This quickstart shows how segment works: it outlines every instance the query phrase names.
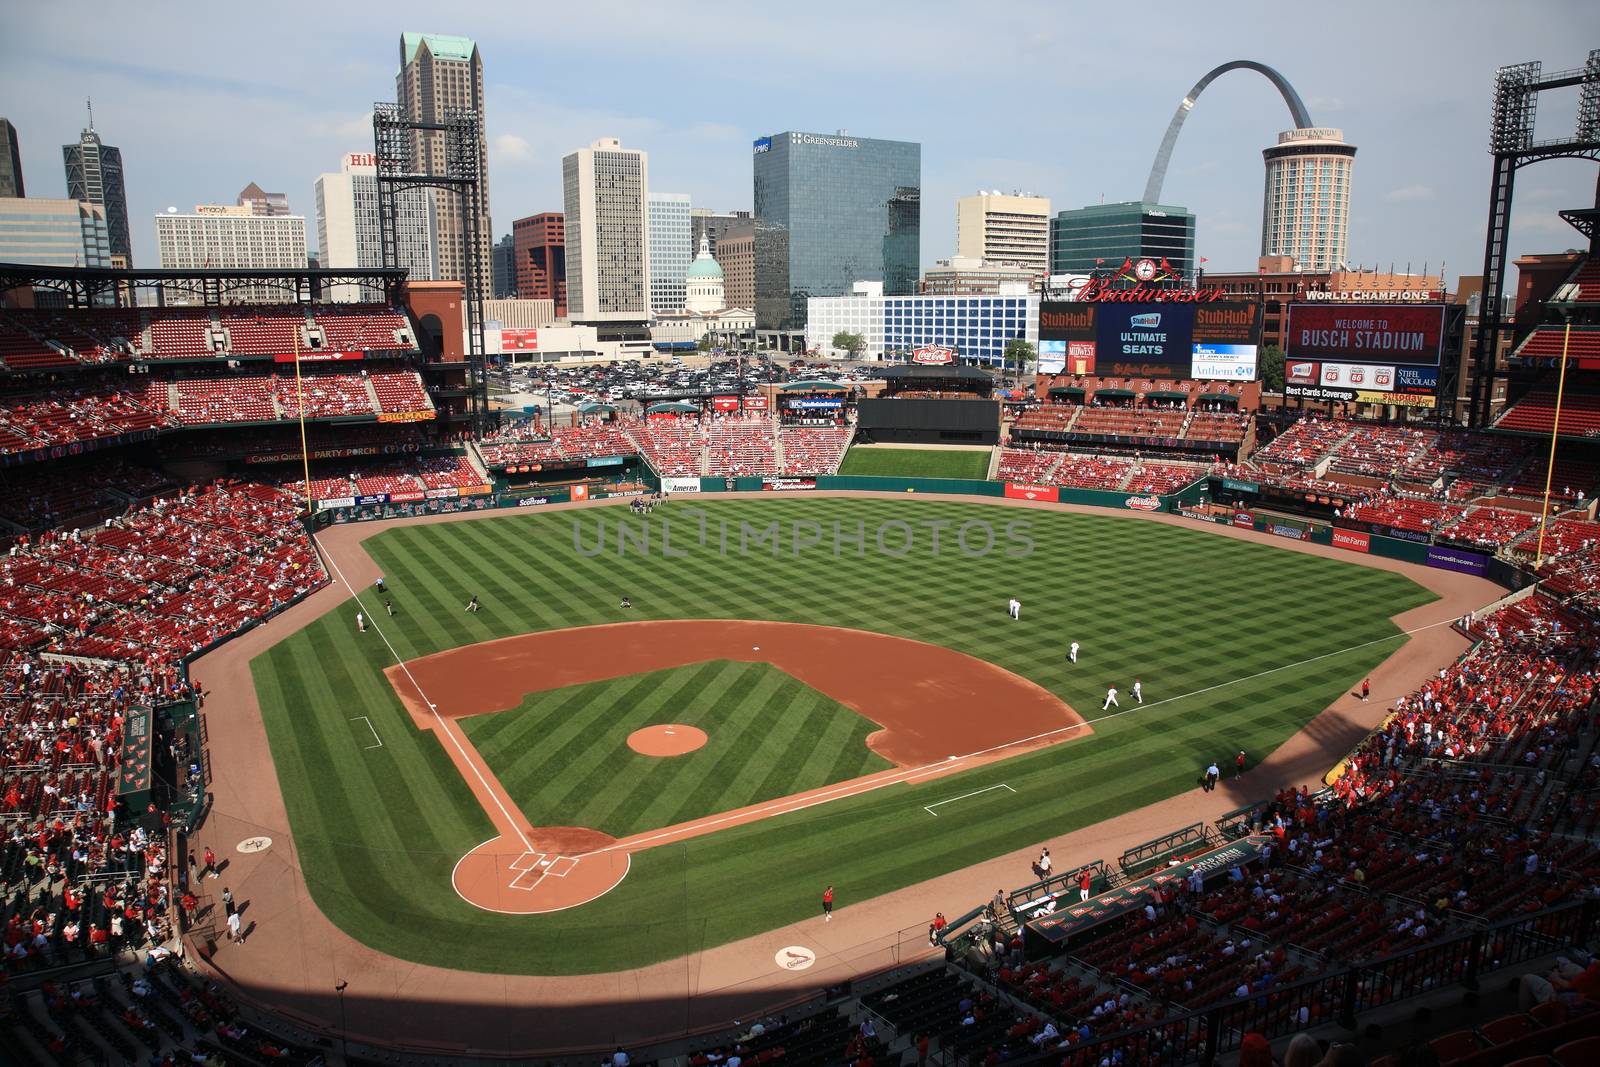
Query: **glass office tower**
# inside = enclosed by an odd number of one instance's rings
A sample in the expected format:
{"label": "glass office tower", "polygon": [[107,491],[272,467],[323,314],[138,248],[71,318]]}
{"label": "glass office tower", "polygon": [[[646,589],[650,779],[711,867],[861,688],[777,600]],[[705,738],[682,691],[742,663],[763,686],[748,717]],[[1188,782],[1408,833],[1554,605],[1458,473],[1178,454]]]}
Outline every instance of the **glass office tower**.
{"label": "glass office tower", "polygon": [[785,132],[754,141],[754,190],[757,329],[799,330],[805,327],[808,298],[848,294],[856,281],[882,282],[885,295],[915,294],[920,264],[920,144],[837,135]]}

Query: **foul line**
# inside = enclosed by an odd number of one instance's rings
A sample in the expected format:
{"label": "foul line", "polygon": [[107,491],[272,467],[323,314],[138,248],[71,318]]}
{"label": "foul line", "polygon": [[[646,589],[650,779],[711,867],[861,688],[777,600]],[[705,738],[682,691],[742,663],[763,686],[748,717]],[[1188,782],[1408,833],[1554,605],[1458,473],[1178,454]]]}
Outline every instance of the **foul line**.
{"label": "foul line", "polygon": [[[444,719],[438,712],[436,704],[430,701],[374,617],[367,620],[380,637],[418,694],[435,718],[439,728],[434,731],[449,738],[462,760],[471,770],[482,786],[485,793],[491,800],[529,853],[536,850],[486,779],[475,761],[471,759]],[[313,533],[310,539],[355,599],[365,607],[358,592],[344,576],[331,552],[322,547]]]}
{"label": "foul line", "polygon": [[1014,794],[1016,790],[1004,782],[958,796],[937,802],[923,807],[932,816],[937,818],[937,813],[933,811],[933,808],[995,790],[1004,789]]}
{"label": "foul line", "polygon": [[697,834],[713,827],[736,821],[748,821],[798,812],[838,799],[845,799],[888,785],[911,782],[920,777],[947,772],[965,761],[1066,734],[1121,717],[1334,657],[1374,645],[1412,636],[1437,627],[1454,625],[1456,620],[1452,618],[1371,640],[1178,695],[1134,705],[1129,708],[1027,737],[1006,742],[959,756],[949,756],[944,760],[887,773],[863,789],[848,783],[821,791],[794,803],[778,801],[764,807],[695,822],[642,837],[628,839],[582,854],[578,858],[621,849],[635,849],[687,834]]}
{"label": "foul line", "polygon": [[359,716],[353,717],[348,721],[365,721],[375,740],[375,745],[369,746],[363,746],[364,750],[370,750],[384,746],[381,739],[377,734],[368,716]]}

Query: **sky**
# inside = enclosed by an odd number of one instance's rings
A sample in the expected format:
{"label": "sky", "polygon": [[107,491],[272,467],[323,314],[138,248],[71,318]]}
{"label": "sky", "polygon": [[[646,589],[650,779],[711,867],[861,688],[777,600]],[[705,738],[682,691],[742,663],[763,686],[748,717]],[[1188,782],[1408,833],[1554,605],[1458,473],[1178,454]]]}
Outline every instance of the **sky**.
{"label": "sky", "polygon": [[[286,194],[315,244],[313,183],[348,151],[371,151],[371,103],[394,98],[402,30],[472,36],[484,55],[491,209],[495,236],[509,232],[513,218],[561,208],[560,157],[603,136],[649,151],[651,189],[690,194],[695,207],[750,209],[752,139],[789,129],[921,142],[923,265],[954,253],[956,197],[988,188],[1048,195],[1053,209],[1140,198],[1154,154],[1177,104],[1202,74],[1230,59],[1253,59],[1277,68],[1300,93],[1317,125],[1339,127],[1357,148],[1348,254],[1353,265],[1480,274],[1491,160],[1486,148],[1493,73],[1501,65],[1541,59],[1547,71],[1581,67],[1590,48],[1600,47],[1600,5],[1588,0],[1349,2],[1322,5],[1242,2],[1181,8],[1162,4],[874,2],[791,4],[480,0],[462,5],[386,2],[235,4],[7,2],[0,39],[0,112],[17,126],[29,195],[65,196],[60,146],[76,140],[92,96],[96,130],[123,151],[136,266],[156,266],[153,216],[169,207],[231,201],[249,181]],[[1197,214],[1197,251],[1209,271],[1253,269],[1259,252],[1263,167],[1260,151],[1293,123],[1267,79],[1239,70],[1212,82],[1185,123],[1161,197]],[[1595,163],[1554,160],[1519,174],[1511,252],[1563,251],[1582,239],[1554,213],[1595,202]],[[1538,137],[1570,134],[1578,107],[1576,89],[1540,101]]]}

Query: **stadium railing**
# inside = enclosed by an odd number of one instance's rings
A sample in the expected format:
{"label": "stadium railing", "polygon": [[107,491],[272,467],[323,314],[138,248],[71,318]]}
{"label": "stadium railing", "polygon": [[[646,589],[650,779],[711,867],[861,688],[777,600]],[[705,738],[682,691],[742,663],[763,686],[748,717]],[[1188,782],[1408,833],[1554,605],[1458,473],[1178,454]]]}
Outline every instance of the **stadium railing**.
{"label": "stadium railing", "polygon": [[1205,823],[1201,821],[1127,850],[1118,860],[1118,866],[1125,875],[1134,876],[1146,873],[1164,864],[1169,857],[1186,855],[1195,851],[1214,847],[1218,842],[1216,836]]}

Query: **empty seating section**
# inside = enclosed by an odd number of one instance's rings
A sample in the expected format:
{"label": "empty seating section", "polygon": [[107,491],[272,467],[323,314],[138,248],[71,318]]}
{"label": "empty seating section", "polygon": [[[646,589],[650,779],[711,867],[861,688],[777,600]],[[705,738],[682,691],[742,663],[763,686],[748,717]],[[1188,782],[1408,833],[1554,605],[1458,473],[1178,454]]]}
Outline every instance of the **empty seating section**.
{"label": "empty seating section", "polygon": [[1529,512],[1490,507],[1471,508],[1457,521],[1441,530],[1442,535],[1453,541],[1470,543],[1486,547],[1500,547],[1513,541],[1537,524],[1537,515]]}
{"label": "empty seating section", "polygon": [[1574,328],[1568,337],[1565,327],[1547,325],[1538,327],[1517,347],[1515,355],[1528,359],[1546,359],[1560,361],[1564,351],[1568,360],[1600,360],[1600,329],[1588,328]]}
{"label": "empty seating section", "polygon": [[1355,425],[1341,421],[1326,421],[1313,418],[1302,418],[1264,447],[1253,454],[1252,462],[1267,463],[1302,469],[1314,466],[1326,457],[1355,430]]}
{"label": "empty seating section", "polygon": [[379,411],[387,413],[430,411],[434,408],[427,395],[419,374],[414,371],[371,371],[368,376],[378,400]]}
{"label": "empty seating section", "polygon": [[1549,488],[1552,496],[1566,502],[1575,502],[1579,492],[1592,499],[1594,490],[1600,479],[1600,463],[1568,454],[1558,453],[1553,473],[1548,465],[1548,453],[1538,452],[1506,485],[1506,491],[1514,495],[1541,498],[1545,490],[1546,472],[1551,472]]}
{"label": "empty seating section", "polygon": [[1169,410],[1150,408],[1090,408],[1081,411],[1072,428],[1074,433],[1129,437],[1178,438],[1187,414],[1182,410]]}
{"label": "empty seating section", "polygon": [[272,379],[274,396],[285,418],[299,418],[303,396],[305,418],[375,415],[374,398],[368,387],[367,377],[359,374],[314,372],[303,373],[298,381],[293,374],[275,375]]}
{"label": "empty seating section", "polygon": [[1577,289],[1573,297],[1576,301],[1588,303],[1600,302],[1600,258],[1588,256],[1570,278],[1568,283],[1576,285]]}
{"label": "empty seating section", "polygon": [[1331,470],[1371,476],[1387,476],[1416,459],[1429,453],[1437,443],[1438,434],[1432,431],[1390,426],[1360,426],[1333,449]]}
{"label": "empty seating section", "polygon": [[1082,408],[1076,405],[1060,404],[1049,404],[1042,407],[1024,411],[1014,425],[1014,429],[1035,429],[1049,431],[1066,431]]}
{"label": "empty seating section", "polygon": [[1195,441],[1212,441],[1235,445],[1243,441],[1251,420],[1248,415],[1236,413],[1220,413],[1196,410],[1192,414],[1184,437]]}
{"label": "empty seating section", "polygon": [[[1555,426],[1556,396],[1555,391],[1535,390],[1513,405],[1503,414],[1496,424],[1499,429],[1526,431],[1549,435]],[[1562,398],[1560,421],[1560,430],[1563,435],[1584,436],[1600,435],[1600,395],[1566,392]]]}
{"label": "empty seating section", "polygon": [[271,421],[281,417],[274,402],[270,378],[265,376],[242,377],[226,379],[180,379],[174,383],[177,394],[179,419],[186,425],[217,424],[235,422]]}
{"label": "empty seating section", "polygon": [[734,417],[714,420],[703,427],[708,450],[708,474],[741,476],[773,474],[777,473],[773,423],[765,417]]}
{"label": "empty seating section", "polygon": [[1037,484],[1055,484],[1054,473],[1065,457],[1065,453],[1047,450],[1029,450],[1013,448],[1003,448],[996,474],[998,481]]}
{"label": "empty seating section", "polygon": [[649,418],[632,432],[651,464],[661,475],[682,476],[701,474],[703,443],[698,424],[694,418]]}
{"label": "empty seating section", "polygon": [[1346,512],[1347,517],[1360,521],[1379,524],[1416,532],[1431,533],[1447,522],[1459,519],[1463,509],[1449,507],[1437,501],[1390,495],[1381,495],[1375,499],[1351,506]]}
{"label": "empty seating section", "polygon": [[0,362],[6,369],[17,372],[71,367],[78,365],[78,361],[59,351],[41,339],[36,337],[16,322],[16,313],[12,312],[0,317]]}
{"label": "empty seating section", "polygon": [[[1546,556],[1558,556],[1587,551],[1600,545],[1600,523],[1563,518],[1550,523],[1544,535],[1543,551]],[[1537,550],[1537,533],[1532,533],[1515,547],[1519,551],[1531,555]]]}
{"label": "empty seating section", "polygon": [[146,357],[154,359],[197,359],[217,356],[219,352],[213,347],[212,332],[214,326],[212,312],[206,309],[162,309],[151,312],[150,329],[150,349]]}
{"label": "empty seating section", "polygon": [[321,348],[331,351],[382,351],[416,348],[411,341],[408,320],[402,311],[382,305],[325,306],[317,306],[313,312],[314,322],[321,330],[326,342]]}
{"label": "empty seating section", "polygon": [[273,356],[306,351],[309,347],[304,330],[306,319],[304,307],[223,307],[219,313],[220,323],[227,336],[229,354],[242,356]]}
{"label": "empty seating section", "polygon": [[811,427],[807,426],[783,426],[779,430],[784,457],[781,474],[790,475],[831,475],[837,472],[851,438],[851,429],[846,426]]}

